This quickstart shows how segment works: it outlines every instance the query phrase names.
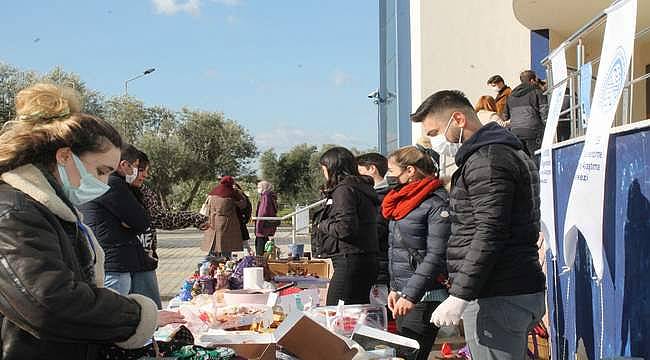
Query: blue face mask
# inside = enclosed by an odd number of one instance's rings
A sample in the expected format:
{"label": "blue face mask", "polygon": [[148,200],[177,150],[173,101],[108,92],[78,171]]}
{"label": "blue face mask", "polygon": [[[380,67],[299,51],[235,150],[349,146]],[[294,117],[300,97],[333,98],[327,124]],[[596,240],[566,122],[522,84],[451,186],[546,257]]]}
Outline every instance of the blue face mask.
{"label": "blue face mask", "polygon": [[80,175],[80,186],[76,187],[72,186],[64,166],[58,164],[58,170],[62,185],[63,192],[73,205],[78,206],[91,201],[105,194],[110,188],[110,186],[104,183],[89,173],[79,158],[73,154],[73,159],[76,167]]}

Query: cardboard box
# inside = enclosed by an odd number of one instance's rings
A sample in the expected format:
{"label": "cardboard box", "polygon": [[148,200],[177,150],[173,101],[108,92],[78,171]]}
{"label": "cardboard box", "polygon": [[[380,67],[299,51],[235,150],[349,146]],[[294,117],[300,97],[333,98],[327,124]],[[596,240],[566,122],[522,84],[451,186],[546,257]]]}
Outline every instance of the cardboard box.
{"label": "cardboard box", "polygon": [[261,334],[249,331],[232,331],[211,330],[201,335],[196,344],[208,347],[218,346],[231,348],[240,356],[250,360],[276,360],[276,340],[272,334]]}
{"label": "cardboard box", "polygon": [[338,336],[304,314],[302,313],[293,313],[281,324],[274,335],[277,340],[277,343],[289,352],[302,360],[329,360],[333,359],[342,360],[351,360],[357,353],[357,349],[352,349],[344,338]]}
{"label": "cardboard box", "polygon": [[395,350],[396,356],[409,360],[415,359],[419,348],[419,343],[415,340],[363,325],[362,324],[355,332],[351,338],[367,351],[372,351],[378,349],[385,349],[390,348]]}
{"label": "cardboard box", "polygon": [[323,279],[331,279],[333,272],[333,268],[330,261],[324,260],[294,261],[284,261],[281,260],[277,261],[268,261],[268,267],[273,277],[287,275],[290,271],[305,274],[314,274]]}

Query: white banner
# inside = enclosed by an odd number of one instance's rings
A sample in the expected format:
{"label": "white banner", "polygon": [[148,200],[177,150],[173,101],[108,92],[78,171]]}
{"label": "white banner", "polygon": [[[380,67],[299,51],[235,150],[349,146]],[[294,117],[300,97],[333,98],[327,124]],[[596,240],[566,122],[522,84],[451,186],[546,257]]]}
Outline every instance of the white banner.
{"label": "white banner", "polygon": [[541,226],[546,245],[546,249],[551,251],[553,258],[557,256],[557,245],[555,235],[555,217],[554,198],[553,175],[552,146],[555,137],[560,114],[567,86],[567,72],[565,51],[565,47],[561,46],[556,52],[551,55],[552,73],[552,83],[555,84],[565,81],[563,84],[553,89],[549,109],[541,150],[539,176],[540,174],[540,196]]}
{"label": "white banner", "polygon": [[578,236],[578,231],[583,234],[591,254],[598,279],[602,279],[604,268],[602,237],[604,198],[604,188],[610,127],[613,121],[630,66],[630,58],[633,52],[637,12],[637,0],[621,0],[607,9],[607,20],[601,57],[584,147],[578,164],[569,199],[564,230],[564,256],[567,267],[572,268],[574,263]]}

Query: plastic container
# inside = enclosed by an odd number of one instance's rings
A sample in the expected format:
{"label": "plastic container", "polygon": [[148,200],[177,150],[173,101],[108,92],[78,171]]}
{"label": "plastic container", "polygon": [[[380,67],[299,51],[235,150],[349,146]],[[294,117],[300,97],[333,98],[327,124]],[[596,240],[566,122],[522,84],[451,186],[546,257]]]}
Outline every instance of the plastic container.
{"label": "plastic container", "polygon": [[289,244],[288,247],[289,257],[294,260],[298,260],[302,258],[304,254],[304,244]]}
{"label": "plastic container", "polygon": [[252,304],[266,304],[269,296],[272,291],[273,290],[262,289],[258,290],[228,290],[223,293],[225,305]]}
{"label": "plastic container", "polygon": [[372,305],[343,305],[341,313],[337,312],[339,306],[320,307],[315,308],[308,312],[308,315],[332,331],[344,336],[351,336],[357,326],[365,325],[371,327],[381,330],[386,331],[388,321],[386,308],[382,306]]}

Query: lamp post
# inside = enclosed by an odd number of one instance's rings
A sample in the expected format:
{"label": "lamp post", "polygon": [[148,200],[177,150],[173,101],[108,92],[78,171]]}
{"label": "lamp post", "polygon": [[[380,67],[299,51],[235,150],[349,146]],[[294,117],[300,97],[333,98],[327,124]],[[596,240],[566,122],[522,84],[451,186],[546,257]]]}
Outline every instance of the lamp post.
{"label": "lamp post", "polygon": [[369,93],[367,98],[371,99],[373,103],[377,105],[377,115],[378,137],[378,149],[379,153],[384,154],[386,151],[384,144],[384,141],[386,134],[384,121],[382,121],[382,111],[381,106],[386,103],[386,99],[382,98],[378,88]]}
{"label": "lamp post", "polygon": [[143,77],[150,74],[156,70],[155,68],[150,68],[146,70],[143,73],[136,76],[132,78],[128,79],[124,82],[124,85],[125,95],[128,95],[128,83],[131,81],[133,81]]}

